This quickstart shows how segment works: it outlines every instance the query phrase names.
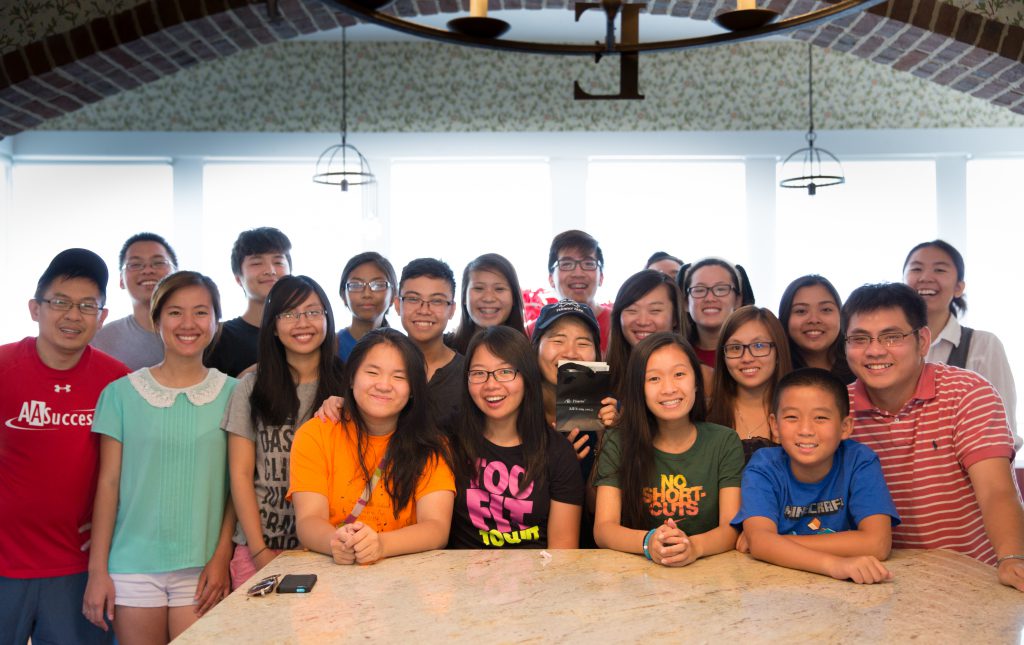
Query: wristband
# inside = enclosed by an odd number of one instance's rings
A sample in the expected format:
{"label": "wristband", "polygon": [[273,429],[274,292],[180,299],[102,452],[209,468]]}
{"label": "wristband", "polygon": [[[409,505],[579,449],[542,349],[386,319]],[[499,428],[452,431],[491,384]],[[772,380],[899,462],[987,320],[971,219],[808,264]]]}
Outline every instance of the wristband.
{"label": "wristband", "polygon": [[645,558],[649,560],[653,561],[652,557],[649,550],[649,542],[654,533],[655,533],[656,529],[650,529],[646,534],[643,540],[642,547]]}
{"label": "wristband", "polygon": [[269,548],[267,546],[263,546],[265,547],[261,549],[255,553],[253,553],[249,556],[253,559]]}
{"label": "wristband", "polygon": [[1007,555],[999,557],[996,564],[997,568],[1002,562],[1009,560],[1024,560],[1024,555],[1014,554],[1010,554],[1012,555]]}

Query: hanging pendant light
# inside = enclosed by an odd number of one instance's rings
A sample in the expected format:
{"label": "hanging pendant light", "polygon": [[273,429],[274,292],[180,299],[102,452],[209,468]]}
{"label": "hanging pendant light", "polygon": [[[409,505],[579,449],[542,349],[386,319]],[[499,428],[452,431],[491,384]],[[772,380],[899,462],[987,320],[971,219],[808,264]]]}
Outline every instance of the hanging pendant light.
{"label": "hanging pendant light", "polygon": [[376,180],[365,157],[357,148],[347,143],[347,46],[346,27],[342,26],[342,92],[341,143],[332,145],[322,152],[317,161],[313,181],[322,184],[338,186],[345,192],[351,186],[374,184]]}
{"label": "hanging pendant light", "polygon": [[811,197],[815,195],[818,188],[846,183],[841,163],[830,151],[815,146],[817,134],[814,129],[813,113],[813,79],[812,46],[808,44],[808,84],[809,128],[805,136],[808,145],[791,153],[783,162],[782,177],[788,177],[780,181],[780,187],[806,189]]}

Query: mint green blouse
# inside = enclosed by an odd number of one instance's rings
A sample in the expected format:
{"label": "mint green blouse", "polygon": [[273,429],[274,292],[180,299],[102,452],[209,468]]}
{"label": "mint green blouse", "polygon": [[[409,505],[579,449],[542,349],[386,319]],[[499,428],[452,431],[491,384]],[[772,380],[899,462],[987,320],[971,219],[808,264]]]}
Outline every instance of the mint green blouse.
{"label": "mint green blouse", "polygon": [[219,424],[236,381],[212,368],[198,385],[182,389],[168,388],[158,383],[146,367],[112,383],[104,389],[97,404],[92,431],[118,440],[123,446],[118,506],[108,565],[109,573],[153,573],[205,566],[216,548],[229,488],[227,469],[227,439]]}

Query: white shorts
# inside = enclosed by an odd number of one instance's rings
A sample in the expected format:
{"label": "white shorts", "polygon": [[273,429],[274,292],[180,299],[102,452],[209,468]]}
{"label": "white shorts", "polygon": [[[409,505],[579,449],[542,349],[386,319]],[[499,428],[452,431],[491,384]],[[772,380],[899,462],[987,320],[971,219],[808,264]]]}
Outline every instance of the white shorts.
{"label": "white shorts", "polygon": [[203,567],[193,567],[170,572],[139,574],[110,574],[115,586],[116,605],[147,608],[156,607],[176,607],[193,605],[199,577]]}

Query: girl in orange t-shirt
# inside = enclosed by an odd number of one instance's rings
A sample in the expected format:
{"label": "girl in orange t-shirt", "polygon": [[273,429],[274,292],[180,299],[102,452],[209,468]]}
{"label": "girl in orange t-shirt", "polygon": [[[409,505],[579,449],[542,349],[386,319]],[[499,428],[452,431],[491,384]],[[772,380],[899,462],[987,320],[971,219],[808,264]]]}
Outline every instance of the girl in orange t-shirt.
{"label": "girl in orange t-shirt", "polygon": [[352,351],[345,372],[346,391],[341,423],[312,419],[299,428],[292,445],[289,497],[295,508],[298,539],[309,549],[331,555],[338,564],[368,564],[386,557],[441,548],[447,543],[453,507],[455,486],[445,446],[427,411],[427,386],[423,356],[406,336],[387,327],[368,332]]}

